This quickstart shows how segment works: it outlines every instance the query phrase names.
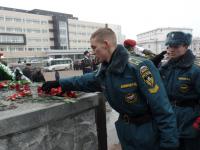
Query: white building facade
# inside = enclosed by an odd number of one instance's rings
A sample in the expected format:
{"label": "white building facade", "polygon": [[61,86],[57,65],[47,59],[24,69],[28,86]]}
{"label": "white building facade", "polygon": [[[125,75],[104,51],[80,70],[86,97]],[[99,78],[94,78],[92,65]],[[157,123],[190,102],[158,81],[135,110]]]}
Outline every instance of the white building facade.
{"label": "white building facade", "polygon": [[192,44],[191,48],[194,54],[198,57],[200,57],[200,37],[194,37],[192,41]]}
{"label": "white building facade", "polygon": [[82,21],[73,19],[69,19],[68,21],[69,29],[69,41],[70,49],[91,49],[90,46],[90,37],[93,32],[100,28],[108,27],[110,28],[116,33],[117,39],[118,40],[117,43],[122,43],[124,40],[123,36],[121,32],[121,26],[119,25],[105,24],[101,23],[97,23],[85,21]]}
{"label": "white building facade", "polygon": [[176,31],[182,31],[186,33],[191,33],[191,35],[193,30],[189,28],[174,28],[168,27],[170,28],[160,28],[146,32],[142,33],[137,35],[137,44],[142,47],[146,49],[148,49],[157,54],[166,49],[165,44],[166,36],[169,32]]}
{"label": "white building facade", "polygon": [[[55,12],[41,10],[35,9],[30,11],[11,8],[4,7],[0,7],[0,51],[3,51],[5,57],[12,60],[14,63],[16,60],[23,59],[26,57],[32,59],[32,57],[40,58],[42,59],[49,56],[49,53],[54,54],[55,58],[63,57],[62,52],[66,55],[68,51],[71,58],[77,59],[72,55],[76,53],[80,55],[86,50],[90,50],[90,37],[93,32],[99,28],[105,27],[109,27],[113,29],[117,36],[118,43],[123,43],[124,37],[121,32],[121,25],[115,25],[99,23],[92,22],[82,21],[70,14],[66,14]],[[55,52],[58,51],[58,53]]]}

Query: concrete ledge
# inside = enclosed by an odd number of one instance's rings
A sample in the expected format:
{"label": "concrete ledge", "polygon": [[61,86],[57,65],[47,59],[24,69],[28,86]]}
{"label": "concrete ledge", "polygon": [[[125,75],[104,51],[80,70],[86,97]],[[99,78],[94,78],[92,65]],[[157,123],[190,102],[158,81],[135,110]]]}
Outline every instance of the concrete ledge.
{"label": "concrete ledge", "polygon": [[39,103],[26,103],[22,104],[18,109],[0,112],[0,137],[6,136],[15,133],[20,133],[33,128],[36,128],[51,121],[57,120],[68,117],[73,116],[82,112],[93,108],[98,106],[98,94],[92,93],[88,93],[90,94],[85,94],[78,98],[76,103],[64,104],[66,103],[47,103],[43,104]]}

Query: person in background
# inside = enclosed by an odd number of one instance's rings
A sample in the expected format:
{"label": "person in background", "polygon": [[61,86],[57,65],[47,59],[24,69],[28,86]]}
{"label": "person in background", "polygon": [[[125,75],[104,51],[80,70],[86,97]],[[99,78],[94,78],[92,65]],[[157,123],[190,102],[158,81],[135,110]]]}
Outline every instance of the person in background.
{"label": "person in background", "polygon": [[151,60],[157,68],[158,66],[159,68],[162,58],[163,60],[165,53],[166,55],[166,51],[162,51],[161,53],[157,55],[152,52],[152,51],[144,49],[139,51],[141,52],[141,53],[145,55],[146,56],[144,56],[137,54],[136,54],[135,50],[136,52],[136,41],[131,39],[128,39],[124,41],[124,46],[130,53],[130,54],[140,57],[144,57]]}
{"label": "person in background", "polygon": [[0,52],[0,63],[5,64],[3,65],[7,66],[7,64],[2,58],[4,57],[2,52]]}
{"label": "person in background", "polygon": [[83,74],[92,72],[93,70],[92,66],[93,68],[92,60],[90,58],[90,53],[87,51],[84,52],[84,57],[82,61],[82,66]]}
{"label": "person in background", "polygon": [[[132,54],[136,56],[144,57],[145,58],[150,58],[148,59],[155,57],[156,55],[151,51],[146,49],[140,48],[137,46],[135,45],[137,45],[136,41],[131,39],[128,39],[124,41],[124,47]],[[137,54],[136,51],[139,53],[141,54]],[[140,55],[143,54],[145,55]]]}
{"label": "person in background", "polygon": [[31,81],[32,79],[32,68],[31,63],[26,63],[26,66],[25,67],[22,71],[23,75],[24,75],[30,79]]}
{"label": "person in background", "polygon": [[21,59],[19,57],[18,61],[19,65],[21,63]]}
{"label": "person in background", "polygon": [[200,131],[194,129],[192,125],[196,118],[200,116],[200,106],[199,102],[200,98],[200,67],[194,64],[195,56],[189,48],[192,40],[192,34],[186,33],[179,31],[174,31],[176,32],[171,32],[167,34],[165,45],[167,46],[167,50],[169,57],[167,63],[161,67],[160,72],[162,78],[169,98],[175,112],[177,121],[179,138],[180,138],[180,145],[179,150],[200,150]]}
{"label": "person in background", "polygon": [[55,72],[55,77],[56,81],[59,81],[60,77],[60,75],[57,69]]}
{"label": "person in background", "polygon": [[45,79],[43,74],[41,70],[41,68],[35,68],[33,72],[32,73],[32,81],[35,82],[45,82]]}
{"label": "person in background", "polygon": [[[42,89],[47,92],[56,87],[61,86],[63,92],[73,90],[73,91],[96,92],[103,92],[107,100],[113,109],[115,109],[119,114],[119,118],[115,124],[119,139],[123,150],[175,150],[178,145],[178,141],[175,115],[170,104],[158,71],[151,61],[147,60],[140,60],[133,56],[129,55],[126,49],[121,45],[117,45],[117,41],[116,36],[112,29],[108,28],[100,28],[92,34],[90,40],[92,49],[95,56],[101,64],[98,70],[96,71],[79,76],[68,78],[63,78],[58,81],[48,81],[43,84]],[[133,59],[137,61],[132,62]]]}
{"label": "person in background", "polygon": [[98,58],[94,58],[92,61],[93,67],[93,71],[97,70],[98,68],[99,63],[97,59]]}
{"label": "person in background", "polygon": [[[136,43],[136,41],[131,39],[126,39],[124,42],[124,46],[130,53],[131,54],[136,55],[135,49]],[[138,56],[139,56],[139,55],[138,54]]]}

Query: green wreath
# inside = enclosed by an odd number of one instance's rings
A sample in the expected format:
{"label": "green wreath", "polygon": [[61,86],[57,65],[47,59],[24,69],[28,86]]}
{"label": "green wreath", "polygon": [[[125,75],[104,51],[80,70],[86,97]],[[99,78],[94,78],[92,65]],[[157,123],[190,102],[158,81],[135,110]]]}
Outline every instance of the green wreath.
{"label": "green wreath", "polygon": [[14,75],[9,67],[6,66],[0,62],[0,80],[14,80]]}

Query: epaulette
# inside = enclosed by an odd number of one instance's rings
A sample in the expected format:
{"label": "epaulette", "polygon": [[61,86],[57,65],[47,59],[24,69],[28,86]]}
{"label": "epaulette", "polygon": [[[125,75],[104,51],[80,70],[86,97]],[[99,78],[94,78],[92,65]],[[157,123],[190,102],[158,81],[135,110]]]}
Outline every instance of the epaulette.
{"label": "epaulette", "polygon": [[146,59],[141,57],[135,56],[130,56],[129,59],[129,63],[135,66],[136,67],[142,62],[146,60]]}

